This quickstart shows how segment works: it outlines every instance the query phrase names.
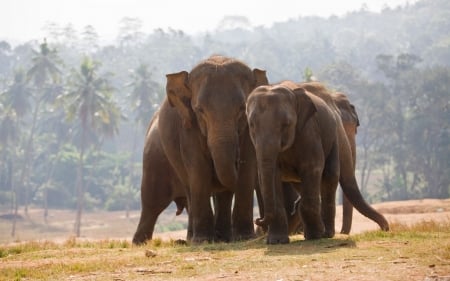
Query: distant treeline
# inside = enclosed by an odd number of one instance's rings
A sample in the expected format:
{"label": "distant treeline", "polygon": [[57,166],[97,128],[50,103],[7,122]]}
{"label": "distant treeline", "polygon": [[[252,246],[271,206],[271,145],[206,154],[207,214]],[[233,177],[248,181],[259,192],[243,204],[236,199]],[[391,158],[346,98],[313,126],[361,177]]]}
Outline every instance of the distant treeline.
{"label": "distant treeline", "polygon": [[301,17],[267,27],[252,27],[241,17],[227,17],[220,29],[191,37],[181,30],[155,30],[148,34],[143,32],[140,18],[123,18],[115,44],[102,45],[94,27],[86,26],[80,33],[71,26],[47,25],[47,37],[13,46],[8,42],[0,41],[0,207],[6,211],[33,205],[48,208],[78,208],[120,210],[138,209],[140,204],[141,153],[147,124],[165,95],[165,74],[189,70],[199,61],[213,54],[222,54],[240,59],[253,68],[266,69],[271,83],[286,79],[300,81],[315,78],[325,83],[333,90],[345,92],[356,106],[361,125],[358,129],[357,140],[358,150],[357,167],[360,177],[360,186],[370,202],[430,197],[447,199],[450,195],[450,0],[423,0],[414,4],[374,13],[362,9],[340,17]]}

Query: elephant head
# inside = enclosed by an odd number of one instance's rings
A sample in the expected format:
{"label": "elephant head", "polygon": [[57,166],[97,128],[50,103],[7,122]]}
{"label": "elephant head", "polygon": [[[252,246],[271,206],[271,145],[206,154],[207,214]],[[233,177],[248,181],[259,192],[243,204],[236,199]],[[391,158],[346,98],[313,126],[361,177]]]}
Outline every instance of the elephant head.
{"label": "elephant head", "polygon": [[[275,213],[281,209],[281,206],[276,206],[279,194],[282,194],[281,190],[281,176],[279,170],[279,154],[289,149],[293,144],[296,134],[316,111],[316,107],[304,90],[300,88],[293,90],[286,87],[277,85],[278,86],[262,86],[255,89],[251,94],[248,100],[246,109],[250,135],[252,142],[255,146],[260,185],[262,193],[264,208],[264,217],[256,221],[257,225],[264,226],[270,225]],[[295,179],[282,179],[285,180],[295,180]]]}
{"label": "elephant head", "polygon": [[230,58],[219,56],[213,56],[194,67],[189,74],[185,71],[167,75],[166,91],[170,105],[175,107],[182,121],[184,129],[189,130],[197,129],[206,140],[207,147],[205,151],[209,152],[218,179],[222,185],[233,189],[237,181],[239,158],[239,143],[240,135],[246,131],[247,125],[245,114],[245,106],[248,95],[257,85],[268,84],[265,71],[256,69],[252,70],[242,62]]}

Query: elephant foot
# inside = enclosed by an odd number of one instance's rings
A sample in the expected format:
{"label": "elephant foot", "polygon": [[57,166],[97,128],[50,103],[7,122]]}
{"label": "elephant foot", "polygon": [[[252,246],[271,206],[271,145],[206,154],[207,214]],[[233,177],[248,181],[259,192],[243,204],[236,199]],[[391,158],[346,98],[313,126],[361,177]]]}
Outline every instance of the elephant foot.
{"label": "elephant foot", "polygon": [[325,232],[320,230],[316,230],[312,231],[313,230],[306,230],[305,228],[304,235],[305,240],[311,240],[320,239],[324,237],[325,236]]}
{"label": "elephant foot", "polygon": [[152,239],[152,235],[139,235],[135,234],[132,240],[132,242],[133,244],[138,246],[141,245],[148,243],[146,242]]}
{"label": "elephant foot", "polygon": [[348,235],[350,232],[350,230],[345,229],[341,229],[340,233],[343,234],[344,234]]}
{"label": "elephant foot", "polygon": [[191,240],[190,240],[192,244],[198,244],[209,243],[213,242],[213,238],[208,236],[202,236],[194,235]]}
{"label": "elephant foot", "polygon": [[222,242],[229,243],[231,240],[231,234],[227,233],[225,234],[218,232],[220,233],[216,233],[214,241],[217,242]]}
{"label": "elephant foot", "polygon": [[333,238],[335,235],[335,231],[333,230],[326,230],[323,236],[323,238]]}
{"label": "elephant foot", "polygon": [[249,233],[235,234],[233,238],[234,241],[241,241],[250,240],[256,238],[256,236],[254,232],[253,233]]}
{"label": "elephant foot", "polygon": [[289,241],[289,237],[286,235],[270,235],[270,233],[267,237],[266,243],[269,244],[287,244],[291,241]]}

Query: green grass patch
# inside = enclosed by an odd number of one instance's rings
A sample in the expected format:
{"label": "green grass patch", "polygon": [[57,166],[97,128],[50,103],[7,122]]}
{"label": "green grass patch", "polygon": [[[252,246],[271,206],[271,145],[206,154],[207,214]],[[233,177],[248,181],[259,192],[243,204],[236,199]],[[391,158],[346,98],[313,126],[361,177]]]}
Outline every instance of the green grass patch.
{"label": "green grass patch", "polygon": [[354,279],[365,280],[404,280],[406,271],[411,280],[424,280],[428,277],[449,275],[450,269],[450,223],[422,222],[414,225],[393,224],[390,232],[374,231],[352,236],[338,235],[334,238],[305,241],[301,235],[292,236],[290,245],[266,245],[264,236],[253,240],[233,243],[209,243],[193,245],[176,240],[155,239],[142,246],[133,246],[130,242],[118,240],[83,241],[71,237],[62,243],[42,241],[0,246],[0,280],[65,280],[69,277],[74,280],[259,280],[336,280],[337,275],[342,280]]}

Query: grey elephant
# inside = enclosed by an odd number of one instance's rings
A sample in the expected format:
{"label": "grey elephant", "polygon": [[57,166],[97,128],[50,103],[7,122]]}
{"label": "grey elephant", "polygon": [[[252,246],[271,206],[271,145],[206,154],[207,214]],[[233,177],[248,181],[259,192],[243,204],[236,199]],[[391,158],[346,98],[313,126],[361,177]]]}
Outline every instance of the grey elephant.
{"label": "grey elephant", "polygon": [[[158,133],[161,150],[173,173],[183,188],[189,213],[188,239],[195,243],[218,240],[247,239],[254,237],[253,214],[253,193],[256,176],[256,162],[254,149],[249,136],[245,113],[245,104],[248,96],[255,87],[268,84],[265,71],[257,69],[252,70],[244,63],[235,59],[222,56],[213,56],[196,65],[190,72],[184,71],[167,75],[166,91],[167,95],[158,112]],[[141,222],[133,240],[137,244],[144,242],[153,230],[147,223],[145,209],[149,209],[147,200],[142,197],[142,207]],[[154,182],[144,180],[153,176],[142,177],[141,196],[150,196],[151,192],[143,191],[149,189],[162,188],[173,190],[178,187],[170,186],[153,186]],[[168,202],[176,198],[169,191],[163,201]],[[143,173],[149,175],[155,171],[144,169]],[[214,199],[214,213],[210,201],[212,194]],[[144,162],[150,161],[144,153]]]}
{"label": "grey elephant", "polygon": [[382,230],[389,230],[389,225],[386,219],[366,202],[360,192],[355,179],[351,148],[346,136],[338,111],[333,108],[334,104],[332,100],[314,95],[290,80],[276,85],[258,87],[249,96],[246,109],[251,139],[256,151],[257,165],[264,207],[263,217],[256,220],[257,225],[268,227],[267,243],[272,244],[289,242],[286,212],[283,206],[282,182],[293,182],[299,184],[299,192],[301,196],[299,208],[303,223],[305,239],[315,239],[325,237],[333,237],[335,232],[334,226],[336,189],[339,181],[345,194],[355,208],[364,215],[377,222]]}
{"label": "grey elephant", "polygon": [[[341,119],[344,130],[351,149],[353,163],[344,163],[348,165],[353,165],[353,169],[355,169],[356,157],[356,135],[358,126],[360,125],[358,116],[354,105],[350,103],[349,99],[344,93],[338,92],[330,92],[321,82],[303,82],[296,85],[307,90],[311,93],[320,97],[324,97],[329,102],[331,102],[330,97],[332,99],[334,110],[336,110]],[[290,234],[298,233],[302,231],[301,217],[298,209],[299,193],[294,190],[299,189],[298,184],[285,182],[283,184],[284,203],[288,220],[288,226]],[[340,233],[349,234],[351,229],[352,222],[353,206],[343,193],[343,212],[342,227]],[[263,213],[263,205],[261,193],[257,191],[257,197],[261,216]]]}

